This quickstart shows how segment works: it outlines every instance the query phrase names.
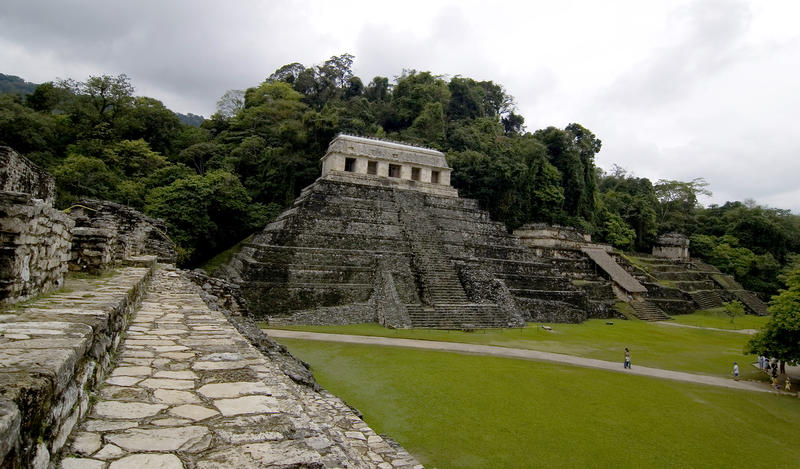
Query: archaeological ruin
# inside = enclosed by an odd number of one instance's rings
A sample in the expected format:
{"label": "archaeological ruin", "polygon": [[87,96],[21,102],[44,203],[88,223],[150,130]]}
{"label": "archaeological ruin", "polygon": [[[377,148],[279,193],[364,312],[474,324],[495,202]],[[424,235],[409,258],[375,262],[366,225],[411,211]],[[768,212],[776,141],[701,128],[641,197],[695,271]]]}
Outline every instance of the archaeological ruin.
{"label": "archaeological ruin", "polygon": [[322,175],[285,211],[256,235],[214,277],[175,269],[176,249],[163,222],[111,201],[84,200],[64,211],[53,208],[55,185],[52,177],[9,148],[0,149],[0,469],[43,469],[160,467],[218,469],[229,467],[352,467],[420,469],[418,462],[398,444],[376,433],[344,402],[319,388],[307,367],[262,333],[253,319],[266,319],[272,324],[343,324],[371,322],[397,328],[465,329],[524,326],[526,322],[578,322],[591,318],[632,316],[657,321],[737,299],[753,314],[767,314],[764,303],[729,276],[688,256],[688,239],[674,233],[662,237],[651,255],[621,254],[573,228],[529,223],[511,233],[472,200],[461,198],[450,184],[450,169],[442,152],[386,141],[339,134],[322,159]]}
{"label": "archaeological ruin", "polygon": [[[590,237],[570,228],[529,224],[509,234],[504,225],[491,220],[474,200],[460,198],[450,183],[450,170],[442,152],[381,140],[339,134],[322,157],[322,175],[315,183],[304,189],[292,206],[250,240],[218,274],[237,285],[252,314],[276,324],[338,324],[376,322],[390,327],[439,328],[521,327],[526,321],[579,322],[589,318],[607,318],[622,314],[614,306],[619,301],[630,303],[634,315],[644,319],[657,320],[696,309],[702,300],[704,306],[748,295],[732,279],[688,258],[655,257],[634,264],[608,246],[592,243]],[[763,306],[753,294],[747,296],[750,311],[763,313]],[[666,275],[671,282],[660,281],[658,275]],[[703,281],[679,283],[680,278]]]}
{"label": "archaeological ruin", "polygon": [[175,269],[176,251],[163,223],[119,204],[86,199],[64,212],[53,208],[54,180],[28,160],[5,147],[0,147],[0,231],[2,238],[0,316],[0,467],[4,469],[125,469],[146,467],[216,469],[235,467],[345,467],[423,469],[411,455],[391,439],[376,434],[350,406],[319,387],[308,369],[243,315],[234,297],[224,298],[226,282]]}

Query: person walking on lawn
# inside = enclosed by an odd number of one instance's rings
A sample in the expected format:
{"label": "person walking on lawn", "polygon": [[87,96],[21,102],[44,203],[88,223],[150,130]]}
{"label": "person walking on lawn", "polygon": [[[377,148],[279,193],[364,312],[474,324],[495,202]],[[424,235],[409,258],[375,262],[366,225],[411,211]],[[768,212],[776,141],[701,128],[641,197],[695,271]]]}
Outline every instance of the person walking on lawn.
{"label": "person walking on lawn", "polygon": [[631,369],[631,359],[629,350],[626,346],[625,350],[624,367],[626,369]]}

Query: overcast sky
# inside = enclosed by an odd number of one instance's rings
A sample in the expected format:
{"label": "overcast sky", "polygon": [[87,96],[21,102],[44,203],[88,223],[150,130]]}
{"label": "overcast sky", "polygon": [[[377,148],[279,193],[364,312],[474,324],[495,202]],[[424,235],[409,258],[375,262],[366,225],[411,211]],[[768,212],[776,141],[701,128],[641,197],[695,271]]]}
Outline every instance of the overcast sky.
{"label": "overcast sky", "polygon": [[687,180],[704,176],[715,195],[705,203],[747,199],[800,213],[800,92],[800,1],[745,1],[727,0],[671,1],[560,0],[512,2],[412,0],[396,1],[220,1],[186,0],[132,1],[4,0],[0,1],[0,73],[16,75],[37,83],[60,78],[84,79],[90,75],[124,73],[130,76],[138,94],[155,97],[177,112],[211,115],[218,98],[227,90],[256,86],[281,65],[298,61],[308,67],[345,52],[355,55],[354,72],[366,82],[376,75],[395,77],[406,67],[448,76],[459,75],[501,83],[514,98],[529,130],[577,122],[593,131],[604,142],[596,164],[609,171],[614,163],[641,177]]}

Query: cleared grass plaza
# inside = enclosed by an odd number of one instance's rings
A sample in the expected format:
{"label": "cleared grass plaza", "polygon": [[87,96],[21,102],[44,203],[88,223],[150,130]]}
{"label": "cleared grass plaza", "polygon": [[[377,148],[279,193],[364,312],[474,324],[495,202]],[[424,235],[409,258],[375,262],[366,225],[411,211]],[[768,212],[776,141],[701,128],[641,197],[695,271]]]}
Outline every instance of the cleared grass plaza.
{"label": "cleared grass plaza", "polygon": [[[392,436],[430,468],[621,467],[769,467],[800,464],[800,448],[796,445],[800,415],[800,398],[735,390],[541,362],[379,346],[281,339],[295,355],[309,363],[322,385],[364,413],[365,420],[377,431]],[[743,334],[651,324],[638,321],[615,321],[613,327],[600,320],[575,325],[557,324],[550,333],[533,323],[523,330],[495,330],[473,333],[424,330],[391,330],[369,325],[293,328],[305,330],[487,344],[558,352],[621,362],[623,346],[631,347],[635,364],[723,376],[729,375],[732,362],[738,358],[745,378],[762,378],[741,351],[748,336]]]}
{"label": "cleared grass plaza", "polygon": [[[678,327],[635,320],[614,320],[612,325],[606,324],[607,320],[590,320],[580,324],[547,324],[552,330],[545,330],[538,324],[530,323],[525,329],[495,329],[466,333],[458,331],[389,329],[373,324],[342,326],[287,326],[282,329],[308,331],[481,344],[537,350],[619,362],[622,368],[625,346],[631,349],[633,366],[641,365],[651,367],[721,376],[730,376],[733,361],[747,364],[755,362],[757,357],[745,355],[742,350],[748,336],[740,333]],[[736,319],[733,326],[704,314],[684,315],[681,320],[689,324],[694,321],[708,327],[718,327],[727,324],[731,327],[738,327],[736,321],[741,321],[745,328],[758,327],[766,322],[767,318],[748,316]],[[754,367],[742,366],[742,379],[761,379],[761,374]]]}

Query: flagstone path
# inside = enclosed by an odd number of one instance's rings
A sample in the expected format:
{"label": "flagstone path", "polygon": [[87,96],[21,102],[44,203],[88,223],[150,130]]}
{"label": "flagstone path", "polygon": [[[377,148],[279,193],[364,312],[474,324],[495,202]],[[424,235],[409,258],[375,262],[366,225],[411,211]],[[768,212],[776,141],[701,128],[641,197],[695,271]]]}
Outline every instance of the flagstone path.
{"label": "flagstone path", "polygon": [[156,273],[141,307],[131,322],[122,346],[117,367],[107,377],[87,418],[70,436],[70,455],[60,462],[63,469],[160,469],[285,468],[423,468],[404,449],[378,435],[343,402],[326,391],[319,392],[293,382],[271,361],[250,344],[219,312],[211,311],[197,294],[197,288],[177,272],[161,268]]}

